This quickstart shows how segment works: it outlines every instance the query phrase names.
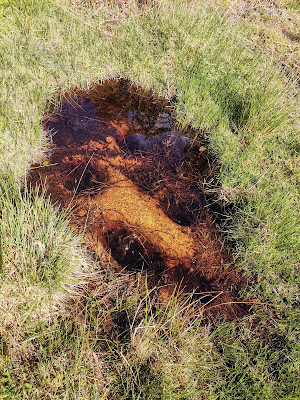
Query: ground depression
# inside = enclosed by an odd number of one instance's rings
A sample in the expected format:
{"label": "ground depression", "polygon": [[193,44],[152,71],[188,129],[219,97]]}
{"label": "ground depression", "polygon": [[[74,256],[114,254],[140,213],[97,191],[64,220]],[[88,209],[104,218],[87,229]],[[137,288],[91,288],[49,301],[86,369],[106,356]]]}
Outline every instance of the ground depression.
{"label": "ground depression", "polygon": [[185,292],[194,292],[208,308],[217,310],[230,319],[241,315],[244,311],[241,305],[236,304],[235,294],[239,285],[237,275],[230,269],[228,253],[220,236],[214,228],[200,185],[213,173],[214,164],[205,144],[201,138],[201,133],[190,130],[180,134],[173,117],[172,109],[168,101],[136,86],[126,79],[111,79],[95,86],[88,91],[76,90],[62,100],[59,110],[51,110],[44,120],[44,127],[52,135],[53,149],[46,163],[34,166],[31,172],[30,184],[43,186],[54,203],[70,210],[72,223],[84,229],[87,246],[101,257],[109,259],[116,268],[132,271],[143,271],[152,276],[152,282],[161,287],[161,296],[167,296],[176,288]]}

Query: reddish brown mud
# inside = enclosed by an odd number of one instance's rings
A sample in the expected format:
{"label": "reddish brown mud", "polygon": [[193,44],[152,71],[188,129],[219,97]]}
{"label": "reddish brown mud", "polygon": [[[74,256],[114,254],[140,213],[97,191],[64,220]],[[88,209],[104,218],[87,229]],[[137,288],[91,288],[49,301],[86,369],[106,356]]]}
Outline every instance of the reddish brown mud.
{"label": "reddish brown mud", "polygon": [[72,222],[84,230],[87,245],[100,256],[112,260],[116,268],[125,268],[132,271],[142,270],[151,276],[153,284],[163,286],[161,297],[167,296],[176,288],[188,292],[200,293],[202,301],[229,319],[241,316],[245,311],[234,296],[240,285],[239,278],[230,266],[230,257],[219,234],[213,227],[212,221],[199,183],[208,178],[214,171],[214,164],[198,131],[198,139],[194,140],[196,132],[191,130],[182,134],[176,130],[171,108],[167,101],[137,87],[126,80],[107,80],[103,85],[97,85],[88,92],[77,91],[64,99],[58,112],[49,113],[45,122],[45,128],[50,131],[53,139],[53,150],[46,166],[35,166],[32,170],[30,182],[44,185],[52,201],[71,211]]}

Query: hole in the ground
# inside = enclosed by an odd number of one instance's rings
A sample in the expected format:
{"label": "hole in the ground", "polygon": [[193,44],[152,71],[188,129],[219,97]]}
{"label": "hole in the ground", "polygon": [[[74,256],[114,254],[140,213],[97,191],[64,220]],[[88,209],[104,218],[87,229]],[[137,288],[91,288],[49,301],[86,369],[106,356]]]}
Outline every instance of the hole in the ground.
{"label": "hole in the ground", "polygon": [[[71,169],[65,182],[65,188],[76,195],[79,194],[93,195],[104,189],[109,179],[107,173],[105,169],[99,169],[95,168],[91,165],[73,163],[73,168]],[[72,167],[71,163],[70,168]]]}
{"label": "hole in the ground", "polygon": [[142,234],[136,230],[133,230],[123,224],[111,226],[108,230],[104,232],[104,236],[108,249],[110,249],[112,255],[119,265],[129,270],[151,270],[158,276],[165,270],[164,261],[160,253],[150,241]]}
{"label": "hole in the ground", "polygon": [[32,169],[30,183],[42,183],[53,201],[72,209],[73,224],[84,227],[86,240],[91,250],[100,255],[112,256],[116,268],[126,268],[132,271],[142,271],[152,276],[151,282],[165,287],[163,296],[170,294],[175,287],[186,292],[193,292],[200,298],[202,303],[209,303],[229,319],[242,314],[241,307],[237,305],[235,292],[241,287],[241,281],[230,265],[230,258],[222,239],[214,228],[200,183],[209,180],[219,166],[209,151],[201,131],[197,132],[191,128],[182,133],[177,128],[171,105],[167,100],[155,95],[149,90],[142,89],[126,79],[111,79],[101,84],[95,85],[88,92],[78,89],[65,97],[60,106],[59,112],[53,109],[47,116],[43,125],[52,135],[54,148],[49,158],[49,163]]}

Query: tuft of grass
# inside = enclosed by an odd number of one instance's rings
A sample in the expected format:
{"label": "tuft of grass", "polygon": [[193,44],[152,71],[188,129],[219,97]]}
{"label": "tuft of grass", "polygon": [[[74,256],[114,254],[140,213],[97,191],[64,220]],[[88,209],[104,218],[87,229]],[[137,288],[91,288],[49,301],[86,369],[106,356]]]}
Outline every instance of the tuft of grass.
{"label": "tuft of grass", "polygon": [[1,212],[0,229],[2,241],[2,276],[8,276],[14,281],[27,286],[34,285],[54,294],[62,293],[68,289],[72,290],[81,279],[84,283],[84,277],[88,270],[86,258],[84,251],[79,249],[81,242],[80,238],[75,235],[66,224],[66,215],[53,207],[48,199],[38,193],[38,188],[32,193],[15,183],[12,174],[5,177],[6,179],[1,181],[0,192],[0,204]]}
{"label": "tuft of grass", "polygon": [[10,384],[12,378],[10,372],[12,366],[14,373],[20,368],[15,366],[20,365],[22,372],[21,382],[22,392],[25,399],[29,386],[23,386],[24,380],[24,374],[31,374],[31,364],[36,356],[35,342],[40,340],[47,330],[47,323],[51,325],[63,313],[66,302],[72,297],[81,293],[83,287],[93,276],[86,253],[80,246],[80,239],[70,229],[66,224],[66,216],[54,209],[49,200],[35,193],[31,193],[14,179],[14,175],[7,170],[7,175],[1,179],[0,188],[0,207],[1,213],[0,226],[1,248],[0,319],[0,354],[1,364],[0,395],[4,398],[18,398],[17,391]]}

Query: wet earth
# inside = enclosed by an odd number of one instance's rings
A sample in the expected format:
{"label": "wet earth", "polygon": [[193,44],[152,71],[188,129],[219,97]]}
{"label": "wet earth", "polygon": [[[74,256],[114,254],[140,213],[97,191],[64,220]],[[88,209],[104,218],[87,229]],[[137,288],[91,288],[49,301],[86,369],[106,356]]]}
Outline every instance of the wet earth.
{"label": "wet earth", "polygon": [[64,97],[59,109],[49,111],[44,120],[44,128],[51,134],[53,145],[48,160],[42,164],[33,166],[29,180],[31,185],[43,185],[52,202],[70,211],[71,222],[80,229],[84,228],[84,234],[87,246],[101,258],[110,261],[116,269],[125,269],[129,271],[142,271],[151,277],[150,284],[159,286],[162,299],[169,296],[175,289],[187,293],[194,292],[194,297],[201,296],[201,304],[209,304],[209,308],[220,313],[228,320],[244,315],[246,309],[236,296],[241,285],[238,275],[230,265],[230,255],[223,240],[214,227],[206,200],[201,188],[201,183],[213,175],[217,165],[207,148],[201,132],[197,132],[190,128],[181,133],[177,126],[170,103],[165,99],[155,95],[149,90],[141,89],[125,79],[111,79],[95,86],[88,91],[74,90],[72,94]]}

